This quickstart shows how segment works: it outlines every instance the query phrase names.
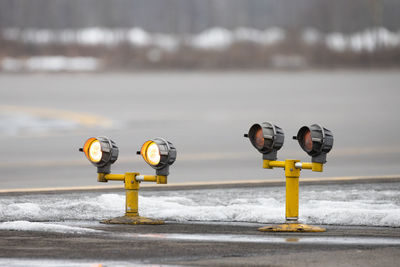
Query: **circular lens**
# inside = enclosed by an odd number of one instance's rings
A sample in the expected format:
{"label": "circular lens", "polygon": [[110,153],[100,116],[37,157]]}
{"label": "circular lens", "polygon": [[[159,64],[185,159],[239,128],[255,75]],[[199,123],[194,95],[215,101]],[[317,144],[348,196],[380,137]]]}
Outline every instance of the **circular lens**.
{"label": "circular lens", "polygon": [[264,141],[265,143],[264,139],[263,132],[261,128],[259,128],[256,132],[254,136],[254,142],[255,144],[258,149],[262,149],[264,146]]}
{"label": "circular lens", "polygon": [[96,163],[100,161],[102,157],[102,154],[100,142],[97,139],[91,143],[89,149],[89,157],[91,161]]}
{"label": "circular lens", "polygon": [[151,165],[157,165],[160,161],[161,158],[158,146],[156,143],[152,142],[152,143],[148,145],[146,152],[146,157],[148,161]]}
{"label": "circular lens", "polygon": [[303,138],[304,150],[305,148],[306,152],[310,152],[312,150],[313,146],[311,134],[310,130],[307,130],[304,135]]}

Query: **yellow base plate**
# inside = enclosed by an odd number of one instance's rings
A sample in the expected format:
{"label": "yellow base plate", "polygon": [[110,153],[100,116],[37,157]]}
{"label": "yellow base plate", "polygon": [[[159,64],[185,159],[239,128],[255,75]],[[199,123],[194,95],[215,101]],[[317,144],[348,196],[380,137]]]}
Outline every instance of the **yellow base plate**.
{"label": "yellow base plate", "polygon": [[99,223],[110,224],[123,224],[142,225],[157,225],[164,224],[164,221],[160,220],[156,220],[145,217],[137,216],[128,216],[124,215],[126,216],[117,217],[112,219],[104,220],[103,220]]}
{"label": "yellow base plate", "polygon": [[325,232],[326,230],[325,228],[314,226],[304,224],[294,223],[284,223],[286,224],[277,225],[265,226],[258,229],[259,231],[270,232]]}

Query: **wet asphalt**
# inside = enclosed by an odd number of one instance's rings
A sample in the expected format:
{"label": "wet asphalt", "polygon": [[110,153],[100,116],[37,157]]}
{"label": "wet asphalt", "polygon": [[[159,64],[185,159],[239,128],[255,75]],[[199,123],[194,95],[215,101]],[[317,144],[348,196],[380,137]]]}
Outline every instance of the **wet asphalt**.
{"label": "wet asphalt", "polygon": [[[101,224],[90,226],[91,229],[101,230],[101,232],[86,234],[65,234],[45,232],[11,231],[0,231],[0,258],[6,258],[38,260],[43,259],[61,260],[72,265],[74,261],[79,260],[100,264],[104,266],[113,266],[112,262],[123,261],[125,266],[142,265],[215,266],[370,266],[397,266],[400,256],[400,228],[372,227],[364,227],[326,226],[327,231],[323,233],[268,233],[256,231],[260,224],[217,224],[168,222],[163,225],[109,225]],[[311,238],[317,238],[318,242],[303,242]],[[210,242],[210,236],[215,238]],[[174,236],[168,236],[174,232]]]}

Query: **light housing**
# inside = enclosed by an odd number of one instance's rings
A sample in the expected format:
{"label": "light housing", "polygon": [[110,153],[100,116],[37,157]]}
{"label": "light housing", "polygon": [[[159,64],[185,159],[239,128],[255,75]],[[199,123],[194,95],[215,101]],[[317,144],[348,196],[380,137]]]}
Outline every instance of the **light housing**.
{"label": "light housing", "polygon": [[162,138],[154,138],[154,139],[146,141],[143,145],[139,153],[137,154],[141,154],[144,160],[152,167],[156,170],[156,174],[166,176],[169,174],[169,166],[175,162],[177,154],[175,147],[172,143]]}
{"label": "light housing", "polygon": [[297,139],[301,147],[306,153],[312,157],[312,162],[321,163],[326,163],[326,157],[327,153],[329,153],[333,146],[333,142],[334,140],[333,135],[331,131],[318,124],[313,124],[309,126],[304,126],[299,129],[297,136],[294,137],[294,139]]}
{"label": "light housing", "polygon": [[80,151],[85,153],[86,157],[91,163],[97,167],[97,173],[110,173],[111,169],[111,165],[118,159],[119,150],[115,143],[110,139],[106,137],[100,137],[92,137],[88,139],[84,144],[83,148],[80,148]]}
{"label": "light housing", "polygon": [[253,124],[250,128],[248,134],[243,135],[249,138],[252,144],[259,152],[263,154],[263,159],[268,160],[277,160],[277,151],[283,146],[284,140],[284,134],[283,130],[279,127],[269,122],[264,122],[260,124]]}

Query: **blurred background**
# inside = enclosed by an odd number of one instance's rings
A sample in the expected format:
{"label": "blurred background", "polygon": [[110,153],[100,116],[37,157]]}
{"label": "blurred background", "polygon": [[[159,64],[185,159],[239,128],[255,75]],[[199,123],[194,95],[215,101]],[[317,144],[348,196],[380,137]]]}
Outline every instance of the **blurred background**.
{"label": "blurred background", "polygon": [[333,131],[335,142],[324,173],[303,172],[301,177],[400,175],[400,107],[400,1],[394,0],[174,0],[0,0],[0,142],[2,149],[0,156],[0,188],[50,187],[96,185],[96,169],[77,151],[89,136],[108,135],[120,148],[120,158],[112,167],[115,172],[137,171],[151,175],[154,171],[135,153],[148,138],[162,136],[173,142],[178,151],[178,157],[170,172],[169,183],[283,178],[282,170],[263,170],[261,156],[243,136],[254,122],[271,121],[284,129],[286,136],[285,144],[278,155],[279,159],[296,158],[306,161],[311,160],[291,138],[303,124],[319,123]]}
{"label": "blurred background", "polygon": [[0,5],[0,57],[3,71],[77,71],[167,69],[267,69],[326,67],[398,67],[400,60],[399,44],[400,4],[398,0],[340,0],[336,1],[322,0],[110,0],[1,0]]}

